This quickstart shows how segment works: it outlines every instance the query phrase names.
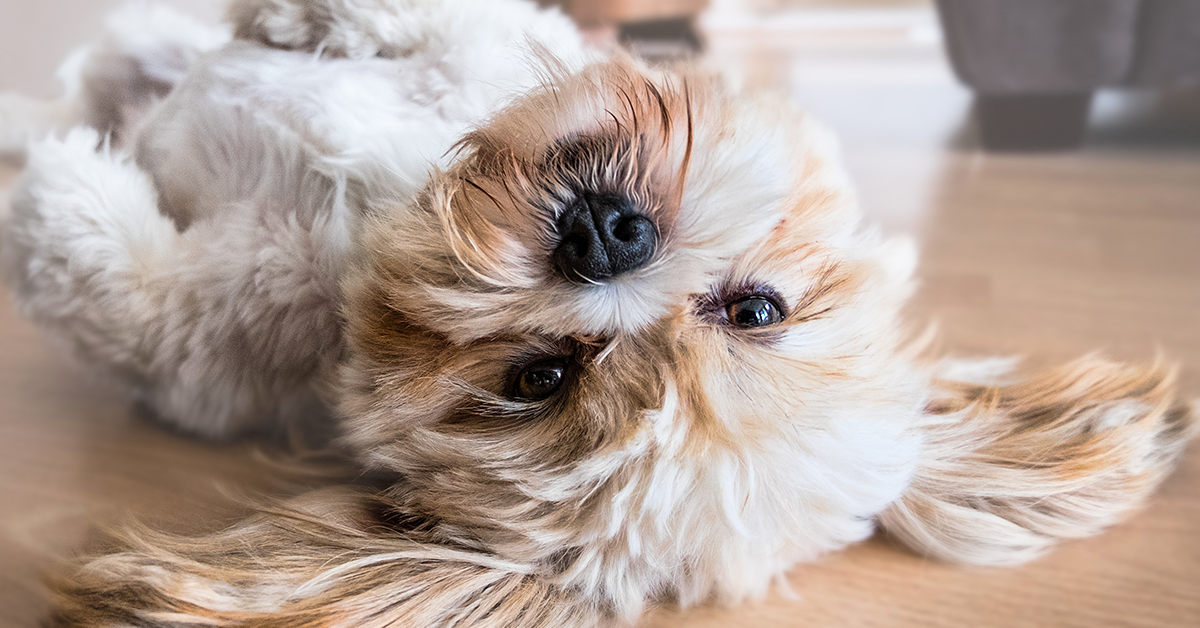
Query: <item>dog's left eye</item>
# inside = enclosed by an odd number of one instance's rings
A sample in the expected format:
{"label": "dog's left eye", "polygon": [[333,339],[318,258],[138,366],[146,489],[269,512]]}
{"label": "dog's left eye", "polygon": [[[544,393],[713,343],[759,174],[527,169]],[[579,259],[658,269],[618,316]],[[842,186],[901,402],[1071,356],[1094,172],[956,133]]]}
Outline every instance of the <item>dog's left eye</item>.
{"label": "dog's left eye", "polygon": [[560,388],[565,377],[567,366],[566,359],[559,357],[537,361],[527,366],[519,373],[513,386],[512,395],[519,399],[531,401],[539,401],[549,397]]}
{"label": "dog's left eye", "polygon": [[726,311],[729,322],[736,326],[746,328],[753,328],[773,325],[781,322],[783,317],[781,307],[772,298],[762,295],[752,295],[727,304]]}

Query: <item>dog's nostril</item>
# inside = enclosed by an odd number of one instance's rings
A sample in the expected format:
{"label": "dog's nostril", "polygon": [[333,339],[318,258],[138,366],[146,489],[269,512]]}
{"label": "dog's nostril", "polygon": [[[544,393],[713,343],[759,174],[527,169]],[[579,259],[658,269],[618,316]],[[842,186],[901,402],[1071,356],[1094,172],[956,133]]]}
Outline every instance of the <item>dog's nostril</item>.
{"label": "dog's nostril", "polygon": [[564,277],[573,281],[595,281],[607,279],[641,268],[650,260],[657,246],[658,234],[653,221],[638,212],[627,199],[616,195],[585,194],[564,211],[558,222],[558,230],[561,240],[553,255],[555,264]]}
{"label": "dog's nostril", "polygon": [[638,215],[629,215],[621,218],[616,224],[613,234],[617,240],[627,243],[633,243],[644,238],[653,237],[654,233],[654,229],[653,225],[648,218]]}
{"label": "dog's nostril", "polygon": [[563,239],[560,247],[563,251],[563,253],[573,258],[582,258],[587,255],[589,246],[588,238],[579,234],[573,234]]}

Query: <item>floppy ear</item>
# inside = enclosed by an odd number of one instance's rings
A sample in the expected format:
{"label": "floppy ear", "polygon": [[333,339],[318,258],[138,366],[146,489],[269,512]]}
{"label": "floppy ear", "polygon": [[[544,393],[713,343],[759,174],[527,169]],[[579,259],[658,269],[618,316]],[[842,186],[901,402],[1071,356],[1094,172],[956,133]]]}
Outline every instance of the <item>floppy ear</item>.
{"label": "floppy ear", "polygon": [[947,560],[983,564],[1012,564],[1034,558],[1060,540],[1090,536],[1119,521],[1137,508],[1171,470],[1197,429],[1194,409],[1173,395],[1173,372],[1160,366],[1147,369],[1123,366],[1091,356],[1059,369],[1024,378],[1003,375],[999,384],[986,385],[951,379],[939,379],[923,425],[925,448],[909,490],[880,516],[880,523],[890,533],[915,550]]}
{"label": "floppy ear", "polygon": [[411,519],[384,496],[365,489],[346,486],[316,491],[279,508],[261,510],[260,514],[223,532],[201,537],[181,537],[132,528],[119,536],[113,552],[85,562],[71,573],[48,581],[56,601],[53,625],[62,627],[195,626],[297,628],[340,627],[373,628],[404,626],[431,628],[466,626],[488,628],[585,628],[604,620],[603,610],[584,603],[536,575],[530,566],[509,562],[446,539],[435,542],[436,530]]}

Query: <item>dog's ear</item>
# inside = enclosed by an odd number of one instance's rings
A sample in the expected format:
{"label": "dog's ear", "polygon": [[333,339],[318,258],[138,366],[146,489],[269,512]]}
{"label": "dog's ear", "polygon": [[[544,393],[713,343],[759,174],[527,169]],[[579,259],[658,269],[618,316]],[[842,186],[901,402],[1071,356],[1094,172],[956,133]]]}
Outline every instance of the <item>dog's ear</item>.
{"label": "dog's ear", "polygon": [[531,566],[513,563],[451,541],[434,542],[435,530],[406,514],[384,496],[362,488],[342,487],[317,491],[278,508],[263,509],[257,516],[219,533],[198,537],[182,537],[128,528],[115,540],[118,548],[48,581],[56,602],[52,625],[62,627],[136,626],[319,627],[381,628],[388,626],[515,628],[590,628],[604,619],[604,612],[570,595],[536,574]]}
{"label": "dog's ear", "polygon": [[923,454],[908,492],[879,517],[883,528],[913,549],[946,560],[983,564],[1010,564],[1032,559],[1060,540],[1089,536],[1118,521],[1138,507],[1173,467],[1197,428],[1194,408],[1173,396],[1173,372],[1160,366],[1144,369],[1124,366],[1093,357],[1035,376],[1000,375],[999,383],[981,384],[953,380],[949,369],[943,369],[947,378],[939,380],[925,416]]}

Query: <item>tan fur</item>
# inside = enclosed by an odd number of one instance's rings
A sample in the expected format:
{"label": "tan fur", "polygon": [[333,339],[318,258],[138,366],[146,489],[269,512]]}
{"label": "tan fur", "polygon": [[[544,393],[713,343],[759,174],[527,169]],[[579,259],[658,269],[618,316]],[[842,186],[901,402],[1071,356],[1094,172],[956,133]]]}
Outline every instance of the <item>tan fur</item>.
{"label": "tan fur", "polygon": [[1125,366],[1091,357],[1060,368],[995,386],[946,381],[937,382],[936,396],[930,401],[926,432],[928,441],[925,459],[905,496],[881,515],[880,523],[905,544],[945,560],[985,564],[1014,564],[1034,558],[1061,540],[1090,536],[1130,514],[1166,476],[1197,429],[1193,408],[1177,399],[1173,392],[1174,373],[1161,365],[1146,369]]}
{"label": "tan fur", "polygon": [[[157,625],[285,627],[352,626],[364,628],[415,625],[504,627],[517,625],[543,628],[595,625],[603,616],[538,578],[527,569],[418,528],[395,504],[369,490],[346,487],[319,491],[261,514],[224,532],[196,539],[174,537],[139,528],[127,530],[115,542],[114,552],[96,560],[70,579],[52,581],[58,600],[54,620],[61,626]],[[380,519],[404,524],[405,531],[397,534],[383,528]]]}

